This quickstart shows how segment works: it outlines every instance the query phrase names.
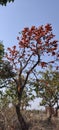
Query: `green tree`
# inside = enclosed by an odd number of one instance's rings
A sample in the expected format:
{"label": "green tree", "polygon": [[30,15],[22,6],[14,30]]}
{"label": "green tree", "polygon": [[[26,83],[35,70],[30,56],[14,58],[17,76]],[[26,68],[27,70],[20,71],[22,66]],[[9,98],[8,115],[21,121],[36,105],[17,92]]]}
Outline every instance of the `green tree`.
{"label": "green tree", "polygon": [[[50,110],[52,110],[53,107],[55,107],[53,106],[57,104],[58,106],[59,94],[59,79],[58,81],[59,77],[59,71],[58,73],[55,69],[54,71],[51,69],[47,70],[46,72],[42,73],[42,77],[39,81],[41,88],[41,90],[39,92],[39,97],[43,99],[42,100],[40,104],[40,105],[45,106],[49,106]],[[49,119],[51,119],[52,115],[52,111],[51,111],[50,112]]]}
{"label": "green tree", "polygon": [[10,2],[14,2],[14,0],[0,0],[0,4],[6,6],[6,5],[9,1],[10,4]]}
{"label": "green tree", "polygon": [[4,44],[3,46],[2,42],[0,42],[0,63],[4,55]]}
{"label": "green tree", "polygon": [[[1,76],[1,71],[3,63],[4,50],[4,46],[0,40],[0,74]],[[0,98],[2,94],[2,90],[0,90]],[[1,77],[0,80],[0,86],[2,82],[2,81]]]}
{"label": "green tree", "polygon": [[[16,85],[16,90],[18,98],[18,103],[19,104],[15,105],[17,114],[18,116],[18,118],[20,122],[22,130],[28,130],[28,127],[20,111],[21,106],[21,102],[23,91],[26,88],[24,87],[29,87],[29,84],[28,79],[30,82],[30,78],[33,82],[37,79],[37,75],[38,77],[39,79],[39,74],[38,76],[37,73],[40,69],[40,65],[43,68],[48,66],[50,64],[55,64],[53,63],[57,61],[55,60],[59,58],[59,54],[57,52],[58,42],[55,40],[53,40],[54,36],[52,32],[52,26],[50,24],[46,24],[48,25],[38,27],[38,28],[34,26],[33,26],[30,28],[24,28],[22,31],[22,33],[20,33],[20,37],[17,37],[18,43],[18,47],[16,47],[16,45],[10,48],[8,48],[8,52],[6,53],[6,57],[9,62],[10,65],[12,65],[12,71],[9,71],[8,67],[5,68],[6,72],[4,74],[6,73],[5,77],[9,82],[14,81]],[[53,61],[51,60],[50,56],[53,57]],[[49,60],[45,60],[45,58],[43,57],[47,57],[48,59]],[[0,77],[1,76],[3,71],[1,69],[1,73]],[[11,75],[13,74],[12,72],[16,73],[14,74],[16,75]]]}

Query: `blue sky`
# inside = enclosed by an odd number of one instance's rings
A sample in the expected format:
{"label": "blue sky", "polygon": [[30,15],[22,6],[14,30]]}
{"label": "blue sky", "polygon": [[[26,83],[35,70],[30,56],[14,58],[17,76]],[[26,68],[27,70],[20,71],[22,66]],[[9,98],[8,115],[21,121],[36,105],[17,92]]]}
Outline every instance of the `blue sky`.
{"label": "blue sky", "polygon": [[59,31],[59,13],[58,15],[59,11],[59,0],[15,0],[15,2],[13,3],[8,4],[10,3],[8,3],[6,7],[0,5],[0,40],[2,40],[5,47],[11,46],[15,44],[17,44],[17,42],[16,38],[19,34],[17,33],[19,32],[25,27],[31,27],[33,25],[37,26],[44,25],[47,23],[51,23],[53,28],[53,32],[56,36],[56,39],[59,40],[59,35],[58,37]]}
{"label": "blue sky", "polygon": [[[6,4],[8,5],[5,7],[0,5],[0,40],[4,42],[3,43],[5,47],[6,48],[11,46],[15,44],[17,44],[18,40],[17,42],[17,39],[16,39],[19,34],[17,33],[19,32],[25,27],[31,27],[33,25],[37,26],[44,25],[47,23],[51,23],[53,28],[53,32],[56,36],[56,39],[59,40],[59,0],[15,0],[15,2],[13,3]],[[36,105],[35,104],[33,105],[32,103],[32,107],[33,109]],[[38,100],[36,102],[38,105]]]}

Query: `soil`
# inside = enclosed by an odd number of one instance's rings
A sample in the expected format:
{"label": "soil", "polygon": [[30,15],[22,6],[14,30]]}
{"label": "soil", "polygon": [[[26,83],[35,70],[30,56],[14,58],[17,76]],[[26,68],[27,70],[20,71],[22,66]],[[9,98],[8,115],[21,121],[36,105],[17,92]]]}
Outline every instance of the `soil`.
{"label": "soil", "polygon": [[[54,116],[50,122],[48,121],[46,113],[44,111],[30,110],[24,110],[20,112],[22,113],[22,114],[29,127],[29,130],[59,130],[59,118],[55,117]],[[6,108],[5,110],[0,111],[0,130],[21,130],[20,123],[19,124],[15,109],[14,107],[10,108]]]}

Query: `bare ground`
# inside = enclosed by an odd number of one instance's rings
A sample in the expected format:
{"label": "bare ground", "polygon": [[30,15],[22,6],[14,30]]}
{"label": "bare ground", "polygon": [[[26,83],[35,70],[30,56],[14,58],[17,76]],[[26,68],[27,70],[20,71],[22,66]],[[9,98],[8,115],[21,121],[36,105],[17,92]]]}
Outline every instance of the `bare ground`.
{"label": "bare ground", "polygon": [[[28,111],[21,111],[24,118],[28,124],[29,126],[29,130],[59,130],[59,118],[53,117],[50,123],[47,119],[46,113],[42,111],[38,111],[32,110],[34,111],[30,111],[26,110]],[[20,125],[18,121],[17,116],[15,110],[15,108],[8,108],[2,111],[0,111],[0,130],[21,130]]]}

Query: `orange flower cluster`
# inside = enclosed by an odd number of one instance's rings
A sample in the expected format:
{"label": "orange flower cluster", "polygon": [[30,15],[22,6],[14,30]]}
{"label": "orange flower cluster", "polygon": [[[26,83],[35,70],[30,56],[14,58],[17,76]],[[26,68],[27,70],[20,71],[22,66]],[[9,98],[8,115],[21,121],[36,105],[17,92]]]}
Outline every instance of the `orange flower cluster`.
{"label": "orange flower cluster", "polygon": [[[33,27],[29,28],[28,27],[23,29],[22,31],[22,35],[19,37],[17,37],[19,48],[20,51],[22,48],[22,51],[19,57],[19,58],[23,58],[27,57],[26,58],[33,54],[34,56],[43,55],[45,54],[43,53],[51,54],[51,56],[55,56],[56,55],[57,57],[57,52],[56,54],[57,50],[56,52],[58,46],[57,42],[58,42],[57,40],[53,40],[53,39],[55,36],[55,34],[54,36],[52,32],[52,28],[51,24],[48,24],[44,26],[43,25],[39,27],[31,26]],[[16,50],[16,46],[13,46],[11,50],[11,48],[8,48],[9,54],[10,52],[10,56],[9,58],[7,54],[7,59],[8,57],[11,61],[11,59],[15,59],[18,55],[19,51]],[[44,58],[42,63],[41,61],[41,66],[44,67],[48,66],[46,65],[48,64],[44,62]]]}

